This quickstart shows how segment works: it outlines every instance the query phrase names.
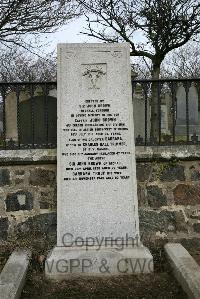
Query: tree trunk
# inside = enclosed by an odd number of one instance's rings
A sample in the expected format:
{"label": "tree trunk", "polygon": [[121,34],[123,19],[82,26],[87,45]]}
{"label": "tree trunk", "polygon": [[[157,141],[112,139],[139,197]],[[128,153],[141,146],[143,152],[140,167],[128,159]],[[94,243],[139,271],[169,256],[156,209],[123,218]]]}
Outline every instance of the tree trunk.
{"label": "tree trunk", "polygon": [[[152,142],[156,142],[157,143],[159,139],[159,105],[158,100],[159,102],[158,91],[158,82],[153,82],[151,88],[151,123],[150,138]],[[152,72],[152,79],[159,79],[160,73],[160,68],[161,62],[156,62],[158,63],[153,63]]]}

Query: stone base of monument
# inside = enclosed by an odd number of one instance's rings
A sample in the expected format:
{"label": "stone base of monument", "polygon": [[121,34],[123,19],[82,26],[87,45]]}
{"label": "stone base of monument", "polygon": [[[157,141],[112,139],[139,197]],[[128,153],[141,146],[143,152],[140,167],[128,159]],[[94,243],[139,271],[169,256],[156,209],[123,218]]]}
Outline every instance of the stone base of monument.
{"label": "stone base of monument", "polygon": [[45,265],[45,269],[46,277],[50,279],[59,280],[73,279],[79,277],[103,277],[123,275],[138,274],[150,273],[153,272],[153,258],[149,250],[143,246],[135,246],[130,248],[116,249],[106,247],[99,249],[94,247],[90,248],[85,248],[75,247],[77,248],[56,247],[49,253]]}

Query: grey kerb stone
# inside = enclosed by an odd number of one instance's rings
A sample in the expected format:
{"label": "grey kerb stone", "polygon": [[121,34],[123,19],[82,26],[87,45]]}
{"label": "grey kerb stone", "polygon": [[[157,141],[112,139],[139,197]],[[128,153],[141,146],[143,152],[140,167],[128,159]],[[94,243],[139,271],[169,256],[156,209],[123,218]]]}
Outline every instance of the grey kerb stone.
{"label": "grey kerb stone", "polygon": [[165,245],[165,250],[170,263],[174,271],[174,274],[186,293],[188,294],[189,298],[195,299],[199,299],[200,297],[200,267],[188,252],[181,244],[177,243],[169,243]]}
{"label": "grey kerb stone", "polygon": [[16,299],[20,298],[21,293],[25,282],[26,274],[28,269],[29,261],[31,254],[31,252],[26,250],[15,250],[11,255],[9,258],[0,275],[0,298],[3,299]]}

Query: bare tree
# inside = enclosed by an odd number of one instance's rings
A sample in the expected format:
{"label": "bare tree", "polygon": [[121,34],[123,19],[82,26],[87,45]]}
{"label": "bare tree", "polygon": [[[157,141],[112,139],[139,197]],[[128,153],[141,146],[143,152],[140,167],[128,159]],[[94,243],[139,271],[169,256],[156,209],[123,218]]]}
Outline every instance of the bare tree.
{"label": "bare tree", "polygon": [[138,79],[151,79],[151,65],[150,60],[144,57],[134,57],[133,62],[131,64],[132,69],[135,74],[136,74],[135,78]]}
{"label": "bare tree", "polygon": [[[125,41],[130,43],[131,47],[130,55],[148,58],[151,62],[151,78],[158,79],[160,75],[161,64],[168,53],[174,49],[181,47],[191,39],[197,37],[200,31],[200,22],[199,18],[200,10],[200,6],[199,1],[195,0],[117,0],[98,0],[94,1],[86,0],[77,0],[82,6],[85,11],[88,23],[88,29],[83,33],[107,42],[116,42]],[[157,85],[155,82],[152,86],[151,117],[151,138],[157,138],[158,134],[158,110]],[[142,34],[145,42],[137,45],[134,39],[137,32]]]}
{"label": "bare tree", "polygon": [[179,49],[177,49],[171,52],[166,59],[163,65],[163,72],[166,76],[170,77],[183,78],[200,78],[200,44],[195,42],[190,42],[185,45]]}
{"label": "bare tree", "polygon": [[[183,46],[177,49],[172,50],[166,57],[161,65],[160,78],[200,78],[200,42],[190,41]],[[150,60],[144,57],[135,57],[132,64],[132,67],[135,73],[137,73],[137,79],[151,79],[151,65]]]}
{"label": "bare tree", "polygon": [[34,55],[28,51],[14,47],[10,50],[5,50],[1,53],[0,58],[1,62],[0,67],[0,82],[18,82],[31,81],[29,82],[38,81],[51,81],[56,80],[56,59],[52,52],[43,57],[39,57],[36,55]]}
{"label": "bare tree", "polygon": [[3,45],[10,46],[14,44],[20,46],[26,47],[30,46],[30,41],[29,43],[25,42],[24,36],[28,34],[37,35],[40,33],[47,33],[55,31],[58,27],[65,24],[72,18],[78,14],[75,6],[72,1],[68,0],[24,0],[1,0],[0,5],[0,44]]}

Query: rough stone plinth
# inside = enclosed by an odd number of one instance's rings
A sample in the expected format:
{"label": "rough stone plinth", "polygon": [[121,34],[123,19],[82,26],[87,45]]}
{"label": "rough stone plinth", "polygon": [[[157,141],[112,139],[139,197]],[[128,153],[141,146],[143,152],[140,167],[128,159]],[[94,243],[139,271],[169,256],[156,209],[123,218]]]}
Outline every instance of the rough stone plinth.
{"label": "rough stone plinth", "polygon": [[148,249],[142,246],[140,247],[136,246],[132,248],[125,248],[121,250],[117,250],[112,248],[102,248],[98,249],[93,247],[87,250],[84,248],[73,248],[55,247],[47,258],[45,265],[45,270],[47,278],[57,280],[64,280],[79,277],[87,278],[92,276],[99,277],[106,277],[111,275],[115,276],[127,274],[144,274],[153,272],[153,261],[152,256]]}

